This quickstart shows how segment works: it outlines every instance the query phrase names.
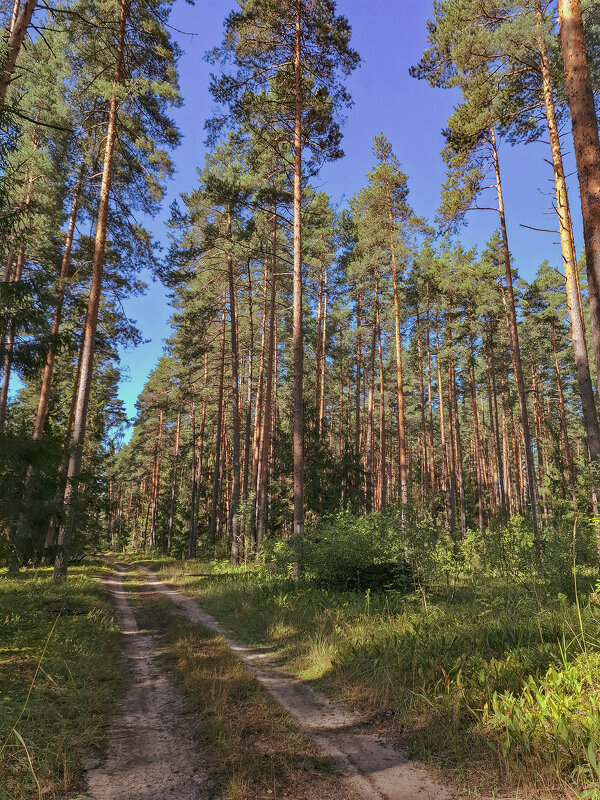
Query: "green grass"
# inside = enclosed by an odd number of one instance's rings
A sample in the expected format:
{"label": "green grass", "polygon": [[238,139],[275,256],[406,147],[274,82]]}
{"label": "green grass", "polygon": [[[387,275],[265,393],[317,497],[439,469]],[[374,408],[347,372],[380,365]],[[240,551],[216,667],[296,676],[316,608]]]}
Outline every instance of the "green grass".
{"label": "green grass", "polygon": [[108,570],[98,562],[83,566],[70,567],[68,581],[57,585],[51,582],[51,569],[27,569],[15,578],[0,570],[0,800],[27,800],[40,797],[50,800],[72,796],[80,787],[82,758],[89,749],[101,745],[107,720],[114,707],[115,697],[121,687],[123,667],[118,660],[119,636],[112,610],[101,585],[95,578]]}
{"label": "green grass", "polygon": [[248,644],[273,648],[291,672],[314,681],[329,693],[353,703],[393,711],[393,730],[408,751],[453,773],[458,780],[492,793],[496,786],[510,787],[511,797],[556,796],[554,792],[594,794],[600,784],[600,709],[600,610],[590,589],[593,575],[580,576],[580,606],[542,581],[531,582],[516,574],[513,581],[482,575],[461,576],[448,585],[429,586],[427,592],[410,595],[333,592],[307,584],[301,586],[254,569],[232,568],[224,563],[176,562],[165,559],[151,562],[160,576],[198,598],[202,606]]}
{"label": "green grass", "polygon": [[300,731],[289,716],[241,663],[220,636],[201,626],[186,624],[178,617],[170,600],[157,594],[143,583],[144,576],[141,572],[128,575],[125,584],[140,627],[159,637],[166,673],[173,677],[185,695],[197,727],[197,739],[203,751],[203,762],[218,797],[222,800],[258,800],[264,798],[299,800],[352,800],[329,770],[328,761],[319,756],[309,738]]}

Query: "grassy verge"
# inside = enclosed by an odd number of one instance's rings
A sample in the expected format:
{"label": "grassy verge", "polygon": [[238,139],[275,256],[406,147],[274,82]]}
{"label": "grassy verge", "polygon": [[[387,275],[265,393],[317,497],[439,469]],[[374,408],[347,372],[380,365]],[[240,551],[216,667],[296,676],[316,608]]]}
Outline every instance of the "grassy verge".
{"label": "grassy verge", "polygon": [[292,672],[317,683],[325,690],[342,699],[392,713],[392,731],[414,755],[434,762],[477,791],[491,793],[501,786],[512,797],[600,796],[600,711],[600,609],[593,594],[581,595],[579,605],[541,585],[480,576],[407,597],[393,594],[334,592],[283,580],[257,571],[232,568],[223,564],[158,560],[150,564],[163,578],[198,598],[202,606],[248,644],[272,647]]}
{"label": "grassy verge", "polygon": [[51,583],[51,569],[24,570],[18,577],[9,577],[0,570],[0,800],[31,800],[38,797],[52,800],[75,794],[81,780],[81,759],[87,749],[101,744],[106,722],[119,689],[121,669],[118,663],[118,630],[101,584],[95,579],[107,568],[93,564],[70,568],[68,581],[58,585]]}
{"label": "grassy verge", "polygon": [[327,797],[331,800],[350,800],[347,794],[339,789],[338,782],[330,773],[327,761],[320,758],[309,740],[239,661],[219,636],[199,626],[186,624],[175,614],[171,600],[143,590],[147,588],[134,573],[127,580],[126,584],[140,627],[150,630],[160,638],[167,671],[183,690],[196,721],[199,739],[205,747],[207,773],[217,779],[217,796],[223,800],[257,800],[261,798],[308,800]]}

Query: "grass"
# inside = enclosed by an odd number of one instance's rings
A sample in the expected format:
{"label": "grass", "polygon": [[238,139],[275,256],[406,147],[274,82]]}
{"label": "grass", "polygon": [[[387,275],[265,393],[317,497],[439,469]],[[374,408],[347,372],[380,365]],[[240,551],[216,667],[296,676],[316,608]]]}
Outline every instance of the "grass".
{"label": "grass", "polygon": [[320,758],[311,742],[295,725],[289,716],[243,666],[221,637],[200,626],[184,624],[174,612],[171,601],[152,592],[147,593],[138,573],[128,577],[126,584],[140,626],[160,637],[166,670],[182,689],[196,721],[199,740],[204,747],[206,772],[216,781],[216,795],[223,800],[257,800],[261,798],[307,800],[326,798],[333,800],[349,800],[347,793],[339,788],[339,781],[331,774],[327,760]]}
{"label": "grass", "polygon": [[51,582],[51,569],[28,569],[13,578],[0,569],[0,800],[58,799],[71,795],[80,788],[82,758],[89,749],[101,745],[107,720],[122,682],[122,668],[118,660],[118,631],[110,605],[97,578],[108,569],[93,562],[85,566],[70,567],[68,581],[57,585]]}
{"label": "grass", "polygon": [[178,562],[161,558],[149,564],[166,580],[198,598],[203,608],[220,619],[238,638],[252,645],[269,647],[278,654],[290,671],[314,682],[336,697],[374,709],[392,711],[392,732],[412,754],[433,762],[480,795],[505,790],[512,797],[600,796],[600,711],[595,699],[600,696],[600,610],[590,589],[593,575],[581,576],[579,605],[542,582],[473,575],[411,595],[334,592],[307,584],[298,586],[260,570],[233,568],[222,563]]}

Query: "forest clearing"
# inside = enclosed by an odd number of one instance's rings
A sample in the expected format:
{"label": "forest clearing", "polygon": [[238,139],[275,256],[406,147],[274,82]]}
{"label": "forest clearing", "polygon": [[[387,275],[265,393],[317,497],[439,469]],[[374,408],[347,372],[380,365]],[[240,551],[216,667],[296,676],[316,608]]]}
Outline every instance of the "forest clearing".
{"label": "forest clearing", "polygon": [[253,800],[600,799],[600,3],[596,0],[443,0],[408,4],[354,0],[70,0],[6,0],[0,37],[0,510],[0,800]]}

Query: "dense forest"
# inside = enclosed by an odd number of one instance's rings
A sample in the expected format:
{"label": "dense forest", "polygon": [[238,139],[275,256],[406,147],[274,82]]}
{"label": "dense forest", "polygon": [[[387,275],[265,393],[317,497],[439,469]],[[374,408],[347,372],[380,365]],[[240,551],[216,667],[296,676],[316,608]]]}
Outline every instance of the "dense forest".
{"label": "dense forest", "polygon": [[[452,593],[466,574],[484,581],[534,583],[533,596],[576,601],[584,652],[588,652],[576,578],[589,583],[591,616],[600,561],[600,137],[600,7],[595,0],[436,0],[429,12],[426,49],[410,69],[413,79],[451,92],[455,102],[442,134],[445,175],[436,215],[426,219],[413,205],[410,188],[428,175],[406,175],[390,130],[376,134],[362,188],[343,202],[322,191],[323,165],[343,158],[344,121],[352,100],[346,84],[362,60],[352,43],[351,20],[340,14],[334,0],[239,0],[210,53],[212,112],[202,133],[209,152],[169,211],[165,230],[155,223],[174,168],[181,51],[170,22],[173,0],[16,0],[3,6],[4,31],[0,51],[0,262],[4,265],[0,293],[0,555],[7,580],[43,565],[62,586],[69,570],[93,553],[139,554],[169,564],[188,558],[241,566],[291,586],[364,594],[412,595],[425,608],[435,584]],[[514,144],[540,157],[542,143],[552,179],[547,192],[547,230],[554,234],[555,255],[525,281],[512,254],[502,176]],[[129,422],[119,393],[122,347],[134,347],[144,338],[123,308],[123,298],[145,293],[143,270],[162,282],[171,306],[170,332],[162,355],[138,396],[136,418]],[[559,775],[583,761],[599,781],[600,722],[577,732],[577,756],[562,739]],[[484,717],[500,691],[518,692],[560,658],[544,654],[515,681],[491,687]],[[462,235],[472,211],[490,211],[488,238],[469,246]],[[522,727],[505,724],[526,755],[544,748],[523,742]],[[506,713],[495,700],[496,730]]]}

